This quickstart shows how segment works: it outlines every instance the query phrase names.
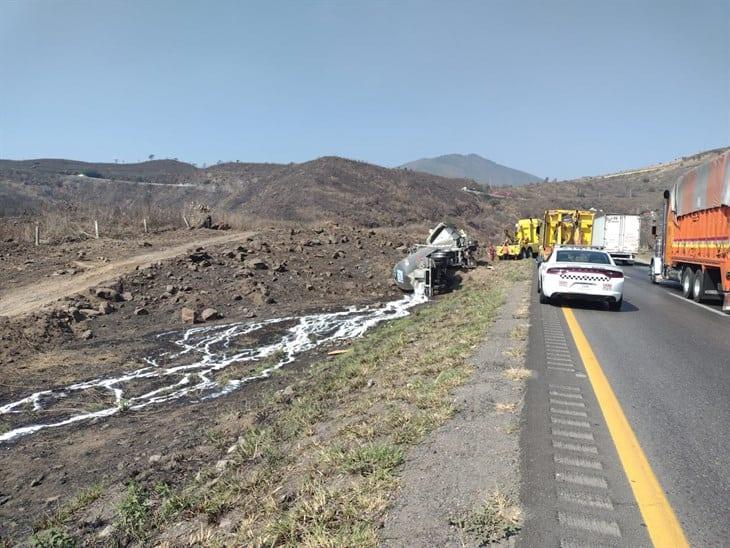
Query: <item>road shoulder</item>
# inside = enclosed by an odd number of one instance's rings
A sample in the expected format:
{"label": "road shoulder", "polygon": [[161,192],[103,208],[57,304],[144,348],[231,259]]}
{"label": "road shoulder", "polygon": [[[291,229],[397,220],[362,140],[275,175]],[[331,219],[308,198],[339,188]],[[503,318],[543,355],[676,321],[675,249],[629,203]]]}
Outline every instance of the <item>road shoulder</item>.
{"label": "road shoulder", "polygon": [[523,364],[529,313],[528,308],[529,282],[523,281],[512,285],[498,317],[489,330],[486,338],[470,360],[475,370],[472,378],[454,393],[455,415],[410,452],[400,481],[402,486],[385,520],[381,538],[386,546],[451,546],[476,545],[503,540],[519,528],[520,510],[515,503],[519,481],[519,414],[522,403],[524,380]]}

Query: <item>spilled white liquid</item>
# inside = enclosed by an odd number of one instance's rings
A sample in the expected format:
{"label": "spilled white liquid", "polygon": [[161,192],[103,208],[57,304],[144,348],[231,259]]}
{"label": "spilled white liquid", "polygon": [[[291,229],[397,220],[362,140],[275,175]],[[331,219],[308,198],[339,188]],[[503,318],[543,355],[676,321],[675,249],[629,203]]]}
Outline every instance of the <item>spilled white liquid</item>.
{"label": "spilled white liquid", "polygon": [[[149,356],[143,359],[144,366],[115,377],[102,377],[66,386],[41,390],[18,400],[0,405],[0,416],[11,415],[13,427],[0,435],[0,444],[42,430],[110,416],[125,411],[133,411],[175,400],[182,400],[193,403],[225,395],[252,381],[269,377],[273,371],[294,361],[298,355],[329,342],[357,338],[378,323],[408,315],[408,309],[427,300],[422,294],[413,294],[379,307],[353,307],[340,312],[278,318],[252,323],[239,323],[191,328],[183,332],[166,333],[157,336],[172,343],[174,350]],[[251,361],[250,375],[237,378],[223,371],[234,364],[239,366]],[[258,334],[269,340],[257,346],[241,345],[239,339]],[[267,359],[270,366],[256,370],[256,362]],[[44,422],[44,414],[53,418]],[[92,405],[98,409],[88,411]]]}

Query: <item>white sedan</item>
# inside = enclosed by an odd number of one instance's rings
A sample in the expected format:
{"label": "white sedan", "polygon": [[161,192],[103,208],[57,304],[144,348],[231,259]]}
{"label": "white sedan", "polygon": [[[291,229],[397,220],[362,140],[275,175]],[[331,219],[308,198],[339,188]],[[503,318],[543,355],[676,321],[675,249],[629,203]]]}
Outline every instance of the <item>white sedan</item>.
{"label": "white sedan", "polygon": [[548,303],[553,299],[564,297],[569,298],[603,301],[607,302],[610,310],[617,311],[621,308],[623,297],[624,274],[622,269],[618,267],[607,252],[597,249],[581,247],[558,247],[540,264],[538,272],[538,289],[541,303]]}

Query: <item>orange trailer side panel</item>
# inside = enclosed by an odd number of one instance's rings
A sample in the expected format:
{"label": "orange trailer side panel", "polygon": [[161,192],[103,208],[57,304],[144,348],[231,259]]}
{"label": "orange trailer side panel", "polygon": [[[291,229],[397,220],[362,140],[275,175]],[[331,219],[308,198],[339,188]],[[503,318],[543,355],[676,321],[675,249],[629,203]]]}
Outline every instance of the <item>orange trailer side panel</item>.
{"label": "orange trailer side panel", "polygon": [[670,213],[666,228],[665,263],[674,267],[683,263],[701,265],[705,267],[719,267],[721,271],[722,286],[725,291],[730,291],[730,280],[728,276],[730,269],[730,206],[723,205],[719,207],[698,211],[677,217]]}

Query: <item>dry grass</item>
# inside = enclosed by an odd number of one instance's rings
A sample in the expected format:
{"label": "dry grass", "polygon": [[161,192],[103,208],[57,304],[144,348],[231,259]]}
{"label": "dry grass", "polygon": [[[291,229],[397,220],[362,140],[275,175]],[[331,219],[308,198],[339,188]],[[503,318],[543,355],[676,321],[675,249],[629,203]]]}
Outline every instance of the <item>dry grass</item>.
{"label": "dry grass", "polygon": [[509,337],[514,340],[523,341],[527,339],[529,327],[530,326],[523,324],[518,325],[510,332]]}
{"label": "dry grass", "polygon": [[518,360],[522,360],[526,354],[526,350],[525,345],[520,346],[516,346],[503,351],[504,355],[510,358]]}
{"label": "dry grass", "polygon": [[95,220],[98,224],[100,237],[116,239],[133,238],[144,238],[144,220],[146,220],[148,233],[156,233],[199,225],[209,213],[214,224],[226,224],[233,229],[240,230],[250,229],[254,222],[251,217],[238,212],[219,211],[203,208],[198,204],[188,204],[181,208],[170,208],[150,207],[141,205],[122,208],[109,206],[90,207],[79,205],[68,205],[63,208],[48,209],[18,217],[0,217],[0,240],[11,238],[23,242],[34,243],[35,227],[38,226],[40,231],[40,241],[42,245],[95,238]]}
{"label": "dry grass", "polygon": [[519,506],[513,501],[511,497],[500,490],[494,490],[482,504],[463,517],[452,519],[451,523],[459,529],[463,547],[467,545],[467,539],[471,538],[481,546],[510,538],[519,532],[523,519],[522,512]]}
{"label": "dry grass", "polygon": [[515,381],[521,381],[527,379],[532,375],[531,371],[523,367],[514,367],[504,370],[504,376],[510,380]]}
{"label": "dry grass", "polygon": [[508,403],[504,402],[502,403],[495,403],[495,410],[499,413],[514,413],[517,408],[517,402],[512,402]]}

